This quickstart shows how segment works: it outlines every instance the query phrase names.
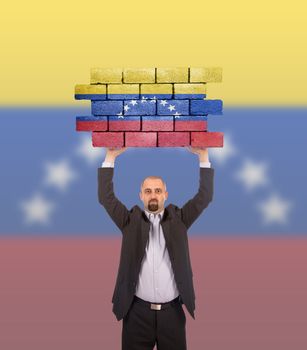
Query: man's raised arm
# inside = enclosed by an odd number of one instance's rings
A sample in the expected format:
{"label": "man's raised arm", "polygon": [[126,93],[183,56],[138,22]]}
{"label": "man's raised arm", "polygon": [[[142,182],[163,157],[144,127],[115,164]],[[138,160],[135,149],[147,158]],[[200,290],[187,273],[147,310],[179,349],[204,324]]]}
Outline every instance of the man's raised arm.
{"label": "man's raised arm", "polygon": [[209,159],[208,150],[204,148],[188,147],[189,151],[198,155],[199,157],[200,170],[199,187],[198,191],[195,196],[184,204],[180,211],[180,215],[183,222],[188,229],[199,216],[204,209],[209,205],[213,198],[213,188],[214,170],[211,166]]}
{"label": "man's raised arm", "polygon": [[99,203],[105,208],[107,212],[118,227],[118,228],[122,230],[128,220],[129,212],[125,205],[115,196],[113,186],[113,182],[114,166],[116,157],[120,154],[126,151],[127,147],[120,148],[107,148],[105,160],[102,164],[102,167],[98,168],[98,195]]}

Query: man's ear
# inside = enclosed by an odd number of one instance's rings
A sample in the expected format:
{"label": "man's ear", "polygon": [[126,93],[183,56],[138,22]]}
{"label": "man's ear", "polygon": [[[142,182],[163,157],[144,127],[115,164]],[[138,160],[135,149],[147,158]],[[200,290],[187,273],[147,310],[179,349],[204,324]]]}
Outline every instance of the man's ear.
{"label": "man's ear", "polygon": [[166,190],[165,195],[166,198],[164,199],[167,200],[168,196],[168,192]]}

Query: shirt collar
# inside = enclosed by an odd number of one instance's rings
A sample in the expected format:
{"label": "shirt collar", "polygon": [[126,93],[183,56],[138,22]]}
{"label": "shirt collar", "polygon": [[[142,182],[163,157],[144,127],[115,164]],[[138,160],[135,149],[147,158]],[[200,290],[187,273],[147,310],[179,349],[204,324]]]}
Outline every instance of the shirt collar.
{"label": "shirt collar", "polygon": [[162,218],[164,213],[164,209],[160,212],[158,214],[154,213],[152,213],[148,211],[145,209],[144,208],[145,213],[149,220],[149,215],[152,214],[157,215],[161,215],[161,220]]}

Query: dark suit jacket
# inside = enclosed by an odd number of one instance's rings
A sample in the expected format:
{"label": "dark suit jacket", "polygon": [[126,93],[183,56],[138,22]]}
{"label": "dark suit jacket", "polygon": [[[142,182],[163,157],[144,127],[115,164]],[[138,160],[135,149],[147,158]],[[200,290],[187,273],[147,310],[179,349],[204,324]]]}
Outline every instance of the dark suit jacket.
{"label": "dark suit jacket", "polygon": [[[113,307],[113,311],[118,320],[122,319],[127,313],[133,300],[134,295],[143,257],[145,253],[146,243],[149,237],[150,222],[145,213],[138,205],[133,206],[130,210],[119,200],[115,196],[113,188],[113,180],[114,168],[108,167],[103,168],[98,168],[98,194],[99,200],[122,233],[122,240],[120,261],[116,283],[112,299]],[[213,188],[214,168],[200,168],[200,177],[199,188],[197,194],[180,208],[173,204],[170,204],[164,208],[164,214],[161,223],[167,247],[173,268],[175,280],[182,300],[190,314],[195,319],[194,313],[195,307],[195,296],[193,284],[193,275],[190,260],[187,233],[188,229],[201,213],[206,208],[213,197]]]}

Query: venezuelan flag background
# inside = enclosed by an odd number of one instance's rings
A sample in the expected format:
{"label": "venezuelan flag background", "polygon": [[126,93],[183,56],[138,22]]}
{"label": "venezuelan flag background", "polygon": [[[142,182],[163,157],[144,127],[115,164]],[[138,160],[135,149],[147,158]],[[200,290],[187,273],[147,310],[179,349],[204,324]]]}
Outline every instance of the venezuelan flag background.
{"label": "venezuelan flag background", "polygon": [[[196,295],[196,321],[187,314],[188,349],[232,350],[285,349],[307,349],[307,223],[306,214],[307,84],[306,6],[304,1],[279,2],[275,1],[192,1],[181,3],[177,1],[77,2],[56,0],[50,3],[29,0],[2,4],[0,18],[1,36],[0,153],[1,165],[0,198],[0,350],[99,349],[120,349],[121,324],[113,316],[111,300],[119,261],[121,234],[97,201],[97,170],[104,158],[104,149],[91,149],[89,135],[75,133],[75,116],[90,113],[89,101],[74,101],[74,84],[89,83],[90,67],[132,67],[223,66],[223,83],[208,84],[207,98],[224,100],[224,116],[209,116],[208,130],[225,131],[225,148],[210,150],[210,158],[216,174],[214,200],[190,230],[190,246]],[[193,196],[198,186],[198,162],[196,156],[183,149],[142,149],[132,148],[117,159],[114,179],[116,194],[129,208],[135,204],[143,205],[138,198],[139,183],[149,173],[164,176],[168,188],[170,202],[180,205]]]}

